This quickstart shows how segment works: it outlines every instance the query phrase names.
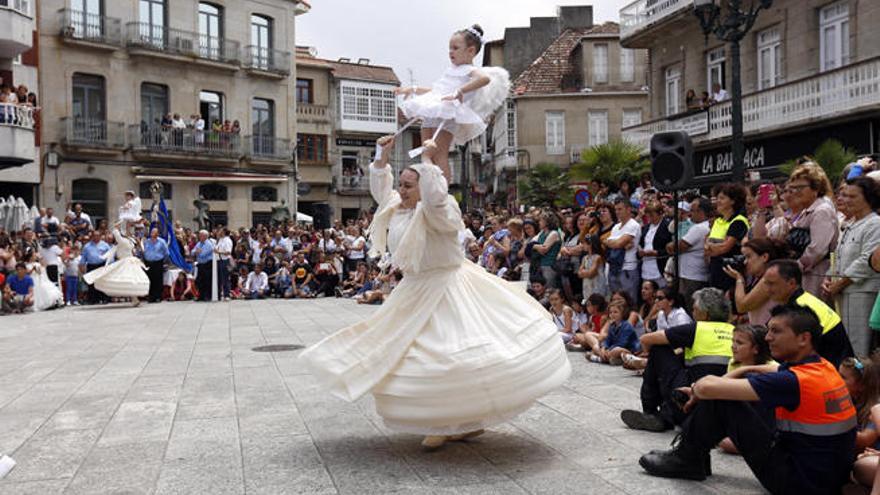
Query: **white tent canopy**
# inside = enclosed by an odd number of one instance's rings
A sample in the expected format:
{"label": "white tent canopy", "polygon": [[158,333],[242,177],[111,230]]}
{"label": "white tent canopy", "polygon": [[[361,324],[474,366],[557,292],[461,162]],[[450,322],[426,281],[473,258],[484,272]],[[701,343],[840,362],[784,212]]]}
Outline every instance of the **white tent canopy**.
{"label": "white tent canopy", "polygon": [[313,217],[297,211],[296,216],[296,221],[298,222],[313,223]]}

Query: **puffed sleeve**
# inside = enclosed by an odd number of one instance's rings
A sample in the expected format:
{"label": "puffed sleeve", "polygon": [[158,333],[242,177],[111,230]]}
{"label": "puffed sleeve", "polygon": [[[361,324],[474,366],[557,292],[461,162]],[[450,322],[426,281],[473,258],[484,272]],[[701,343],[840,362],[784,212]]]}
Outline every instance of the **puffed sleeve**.
{"label": "puffed sleeve", "polygon": [[374,163],[369,166],[370,180],[370,192],[376,202],[381,206],[385,204],[389,199],[393,190],[393,183],[392,168],[387,165],[381,168],[374,167]]}
{"label": "puffed sleeve", "polygon": [[440,231],[458,231],[464,229],[461,217],[461,212],[457,203],[448,193],[448,183],[440,168],[433,164],[424,163],[411,166],[419,173],[419,184],[421,200],[430,228]]}

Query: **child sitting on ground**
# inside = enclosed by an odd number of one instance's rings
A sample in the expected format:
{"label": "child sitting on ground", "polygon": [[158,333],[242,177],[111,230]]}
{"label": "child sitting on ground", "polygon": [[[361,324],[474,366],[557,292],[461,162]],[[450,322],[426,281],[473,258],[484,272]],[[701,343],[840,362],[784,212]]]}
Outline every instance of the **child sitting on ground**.
{"label": "child sitting on ground", "polygon": [[613,303],[609,309],[610,320],[600,334],[584,334],[586,345],[592,350],[586,356],[589,361],[600,363],[606,363],[617,366],[622,364],[621,356],[626,352],[638,352],[640,345],[638,337],[633,327],[625,318],[631,311],[624,303]]}

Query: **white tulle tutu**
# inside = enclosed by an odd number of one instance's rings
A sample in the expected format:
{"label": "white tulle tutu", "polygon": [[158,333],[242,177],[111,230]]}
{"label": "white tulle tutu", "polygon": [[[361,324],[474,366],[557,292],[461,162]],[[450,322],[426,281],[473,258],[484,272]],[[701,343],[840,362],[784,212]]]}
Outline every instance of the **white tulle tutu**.
{"label": "white tulle tutu", "polygon": [[130,256],[118,260],[113,263],[84,274],[83,279],[89,284],[111,297],[139,297],[146,296],[149,292],[149,279],[145,272],[146,268],[139,258]]}
{"label": "white tulle tutu", "polygon": [[[436,127],[441,122],[445,122],[444,129],[452,133],[456,145],[463,144],[481,135],[486,130],[487,120],[508,96],[510,86],[509,75],[505,69],[494,67],[477,68],[472,65],[462,65],[449,68],[440,79],[433,84],[430,92],[403,100],[399,106],[407,119],[422,118],[424,127]],[[454,100],[444,101],[441,99],[453,94],[461,87],[470,81],[471,75],[476,69],[490,78],[490,83],[476,91],[464,94],[463,101]]]}

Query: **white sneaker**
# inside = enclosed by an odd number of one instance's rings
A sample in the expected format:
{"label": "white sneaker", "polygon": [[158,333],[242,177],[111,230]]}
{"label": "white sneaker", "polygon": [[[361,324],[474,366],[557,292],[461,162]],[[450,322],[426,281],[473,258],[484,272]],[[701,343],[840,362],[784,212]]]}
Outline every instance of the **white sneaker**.
{"label": "white sneaker", "polygon": [[5,455],[0,455],[0,480],[4,477],[14,468],[16,464],[14,460],[10,457]]}

